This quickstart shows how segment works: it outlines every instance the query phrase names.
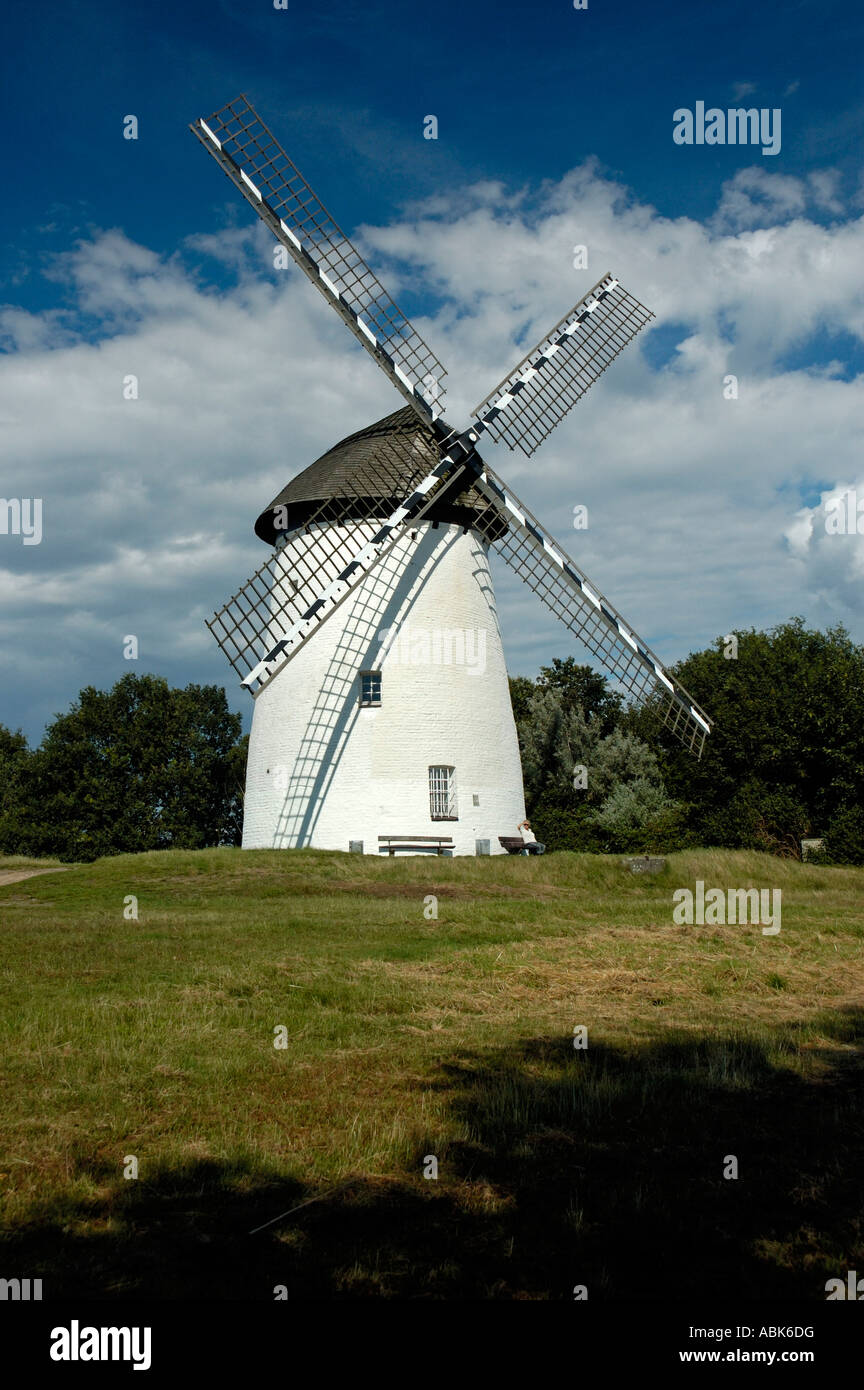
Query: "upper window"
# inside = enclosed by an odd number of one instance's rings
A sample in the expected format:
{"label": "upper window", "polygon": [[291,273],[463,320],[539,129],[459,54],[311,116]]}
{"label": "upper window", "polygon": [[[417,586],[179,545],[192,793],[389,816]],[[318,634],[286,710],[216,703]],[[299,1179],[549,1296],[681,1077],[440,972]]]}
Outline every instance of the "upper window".
{"label": "upper window", "polygon": [[372,707],[381,705],[381,693],[382,683],[381,670],[375,671],[360,671],[360,705]]}
{"label": "upper window", "polygon": [[429,766],[430,815],[433,820],[453,820],[458,819],[456,792],[455,769],[450,766]]}

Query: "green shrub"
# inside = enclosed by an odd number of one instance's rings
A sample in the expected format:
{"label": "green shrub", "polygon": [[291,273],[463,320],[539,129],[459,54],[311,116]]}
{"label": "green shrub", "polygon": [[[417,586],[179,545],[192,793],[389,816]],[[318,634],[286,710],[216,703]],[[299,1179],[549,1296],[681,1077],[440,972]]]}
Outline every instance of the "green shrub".
{"label": "green shrub", "polygon": [[754,781],[749,781],[724,805],[703,820],[702,843],[730,849],[755,849],[787,857],[800,857],[800,839],[809,835],[810,819],[806,808],[790,791],[769,789]]}
{"label": "green shrub", "polygon": [[824,839],[823,852],[825,860],[830,863],[859,865],[864,864],[864,808],[854,805],[845,807],[838,811],[829,823]]}

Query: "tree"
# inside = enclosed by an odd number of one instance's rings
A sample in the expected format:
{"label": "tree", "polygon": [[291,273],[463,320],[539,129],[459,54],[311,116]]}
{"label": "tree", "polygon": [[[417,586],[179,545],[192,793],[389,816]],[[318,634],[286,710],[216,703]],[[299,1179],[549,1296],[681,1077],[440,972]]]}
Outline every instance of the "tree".
{"label": "tree", "polygon": [[559,691],[562,698],[562,707],[568,712],[579,708],[586,719],[598,721],[602,735],[608,734],[617,723],[622,710],[622,697],[609,689],[607,679],[588,665],[580,665],[570,656],[564,659],[553,658],[551,666],[541,666],[537,685]]}
{"label": "tree", "polygon": [[615,728],[612,732],[597,740],[591,754],[587,790],[589,803],[596,805],[606,800],[618,787],[637,781],[649,782],[658,787],[663,785],[656,755],[651,748],[632,733],[621,728]]}
{"label": "tree", "polygon": [[1,797],[10,779],[16,776],[19,769],[29,755],[29,750],[26,738],[20,729],[14,733],[5,726],[0,723],[0,795]]}
{"label": "tree", "polygon": [[[674,802],[646,820],[654,841],[663,840],[669,848],[684,842],[798,855],[802,837],[826,835],[832,862],[858,862],[864,850],[864,650],[841,625],[820,633],[795,618],[768,631],[737,630],[737,652],[725,636],[674,667],[677,678],[715,722],[700,762],[683,749],[649,704],[624,706],[597,673],[567,657],[543,668],[531,694],[531,683],[520,677],[518,725],[526,775],[526,796],[532,818],[554,820],[556,836],[588,835],[588,826],[625,826],[624,809],[648,805],[647,792],[616,793],[616,787],[640,780],[665,789]],[[568,769],[578,762],[588,767],[588,786],[580,793],[567,786]],[[598,806],[615,793],[608,815],[598,818]]]}
{"label": "tree", "polygon": [[128,674],[106,693],[88,686],[67,714],[55,717],[41,746],[25,761],[18,783],[15,808],[7,819],[5,842],[14,837],[18,852],[55,855],[68,860],[90,860],[100,855],[175,847],[194,848],[239,841],[240,803],[240,716],[230,713],[222,687],[189,685],[184,689],[171,689],[162,677]]}
{"label": "tree", "polygon": [[[551,849],[629,849],[635,833],[646,831],[660,813],[679,810],[665,793],[655,754],[631,732],[618,728],[603,734],[604,722],[599,710],[589,720],[580,705],[570,705],[561,687],[539,682],[528,704],[528,715],[518,726],[528,813],[538,837]],[[622,793],[638,783],[639,790],[627,800]],[[666,831],[672,834],[672,824],[667,816]]]}
{"label": "tree", "polygon": [[619,781],[594,813],[595,823],[608,835],[610,844],[619,850],[649,851],[656,846],[650,842],[660,823],[661,814],[673,811],[675,806],[660,782],[643,777],[638,777],[628,781]]}
{"label": "tree", "polygon": [[231,749],[228,756],[228,767],[226,795],[228,799],[229,810],[227,820],[226,842],[235,845],[241,845],[245,796],[245,785],[248,756],[249,734],[243,736]]}
{"label": "tree", "polygon": [[[661,734],[661,770],[671,794],[693,805],[694,824],[704,843],[733,846],[742,843],[741,829],[765,811],[767,818],[763,839],[744,836],[746,843],[765,848],[773,841],[787,846],[804,833],[820,834],[843,807],[861,805],[864,782],[864,649],[854,644],[842,625],[822,632],[806,628],[801,617],[767,631],[738,630],[737,660],[724,657],[724,638],[675,667],[677,678],[716,722],[700,763],[679,748],[669,734]],[[639,731],[639,715],[629,725]]]}
{"label": "tree", "polygon": [[511,702],[515,721],[517,725],[527,718],[529,703],[535,691],[535,683],[530,678],[522,676],[509,677],[509,686]]}
{"label": "tree", "polygon": [[827,828],[823,846],[824,856],[828,862],[864,865],[864,806],[845,806],[837,811]]}
{"label": "tree", "polygon": [[580,707],[565,708],[560,690],[538,685],[528,704],[526,716],[518,726],[523,773],[527,805],[533,809],[542,798],[550,798],[558,803],[569,804],[574,795],[574,770],[577,765],[586,765],[599,739],[599,728],[587,721]]}
{"label": "tree", "polygon": [[22,774],[30,755],[26,738],[20,730],[14,732],[0,724],[0,852],[15,853],[15,812]]}

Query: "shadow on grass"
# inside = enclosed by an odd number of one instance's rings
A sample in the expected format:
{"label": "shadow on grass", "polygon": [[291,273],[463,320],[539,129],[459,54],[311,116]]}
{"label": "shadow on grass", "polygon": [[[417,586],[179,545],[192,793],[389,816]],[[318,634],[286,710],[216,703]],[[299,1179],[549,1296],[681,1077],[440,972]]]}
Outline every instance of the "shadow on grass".
{"label": "shadow on grass", "polygon": [[[824,1300],[825,1278],[864,1265],[859,1168],[864,1130],[864,1010],[850,1008],[805,1025],[788,1025],[771,1038],[770,1049],[744,1038],[666,1036],[625,1049],[599,1046],[576,1052],[570,1039],[538,1038],[511,1049],[459,1054],[442,1064],[433,1083],[469,1140],[439,1151],[440,1181],[422,1180],[423,1144],[405,1174],[386,1181],[358,1178],[335,1190],[309,1188],[251,1165],[203,1162],[133,1183],[86,1169],[113,1190],[109,1199],[71,1211],[46,1213],[24,1230],[7,1234],[0,1245],[4,1277],[43,1277],[46,1297],[273,1299],[275,1286],[286,1286],[288,1297],[572,1298],[574,1284],[587,1285],[591,1299],[776,1298]],[[785,1065],[803,1045],[812,1062],[809,1080]],[[300,1203],[309,1204],[253,1235],[250,1231]],[[727,1155],[739,1160],[738,1180],[722,1177]]]}

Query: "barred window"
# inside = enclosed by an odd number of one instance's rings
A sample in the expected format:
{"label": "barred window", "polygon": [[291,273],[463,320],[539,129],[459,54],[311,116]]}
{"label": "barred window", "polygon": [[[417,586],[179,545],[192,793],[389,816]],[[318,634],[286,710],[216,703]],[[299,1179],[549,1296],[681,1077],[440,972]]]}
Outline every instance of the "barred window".
{"label": "barred window", "polygon": [[448,766],[430,766],[429,772],[430,813],[433,820],[458,820],[456,793],[455,768]]}
{"label": "barred window", "polygon": [[381,706],[382,679],[380,670],[360,671],[360,706]]}

